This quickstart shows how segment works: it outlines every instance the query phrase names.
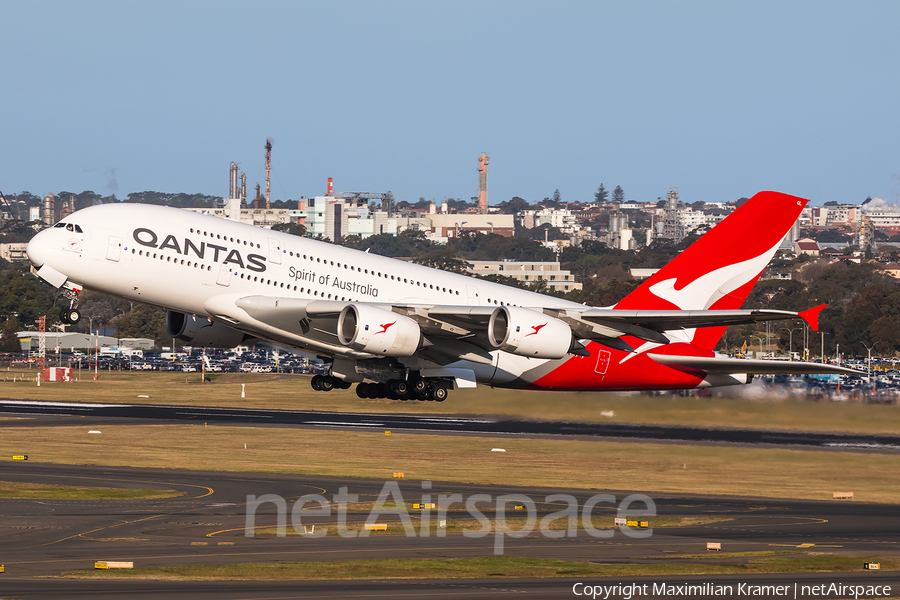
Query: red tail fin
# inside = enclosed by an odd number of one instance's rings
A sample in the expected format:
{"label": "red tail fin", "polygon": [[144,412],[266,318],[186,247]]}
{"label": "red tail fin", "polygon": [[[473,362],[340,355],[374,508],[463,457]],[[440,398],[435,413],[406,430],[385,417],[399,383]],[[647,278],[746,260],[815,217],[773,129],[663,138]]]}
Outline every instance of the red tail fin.
{"label": "red tail fin", "polygon": [[[808,200],[775,192],[759,192],[616,305],[619,309],[678,309],[682,310],[715,309],[739,309],[782,240],[796,221]],[[694,343],[711,350],[718,343],[725,327],[700,329],[693,338]]]}

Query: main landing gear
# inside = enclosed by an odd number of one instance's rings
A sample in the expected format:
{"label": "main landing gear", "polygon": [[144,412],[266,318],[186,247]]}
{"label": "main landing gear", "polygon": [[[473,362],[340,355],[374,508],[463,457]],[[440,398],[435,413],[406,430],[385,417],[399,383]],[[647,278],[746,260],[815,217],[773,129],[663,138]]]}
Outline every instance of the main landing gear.
{"label": "main landing gear", "polygon": [[395,379],[384,383],[359,383],[356,388],[357,395],[361,398],[375,399],[384,398],[395,400],[443,401],[447,399],[449,392],[442,381],[430,381],[423,379],[415,379],[410,382]]}
{"label": "main landing gear", "polygon": [[[369,383],[363,382],[356,385],[356,392],[358,397],[366,399],[379,399],[432,401],[443,402],[449,395],[447,384],[441,380],[431,380],[416,378],[409,381],[394,378],[386,383]],[[325,375],[314,375],[311,381],[311,387],[317,391],[330,391],[334,389],[349,389],[352,384],[336,377]]]}
{"label": "main landing gear", "polygon": [[348,389],[352,386],[350,383],[338,378],[325,375],[314,375],[311,381],[311,387],[317,391],[330,391],[333,389]]}

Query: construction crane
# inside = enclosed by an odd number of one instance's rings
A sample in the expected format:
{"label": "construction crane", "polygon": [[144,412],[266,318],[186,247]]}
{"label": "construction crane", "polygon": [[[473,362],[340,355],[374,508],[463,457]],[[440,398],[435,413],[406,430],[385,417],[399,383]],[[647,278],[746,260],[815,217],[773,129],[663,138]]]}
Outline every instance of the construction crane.
{"label": "construction crane", "polygon": [[4,220],[0,226],[0,232],[6,232],[15,228],[22,223],[19,210],[19,203],[16,197],[13,202],[10,202],[3,194],[0,190],[0,206],[4,206],[10,217],[8,220]]}

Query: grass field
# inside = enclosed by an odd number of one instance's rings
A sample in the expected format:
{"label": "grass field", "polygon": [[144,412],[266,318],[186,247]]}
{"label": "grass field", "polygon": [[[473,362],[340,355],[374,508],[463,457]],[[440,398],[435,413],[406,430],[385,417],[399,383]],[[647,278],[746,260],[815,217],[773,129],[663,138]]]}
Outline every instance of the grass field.
{"label": "grass field", "polygon": [[[625,443],[575,440],[449,436],[395,432],[388,438],[380,431],[345,431],[275,428],[211,426],[200,424],[154,425],[104,425],[102,435],[88,434],[92,424],[86,418],[83,426],[40,427],[8,425],[1,430],[0,459],[27,453],[29,461],[63,463],[237,471],[256,471],[391,479],[392,472],[404,472],[407,479],[523,486],[633,490],[660,493],[688,493],[818,499],[830,499],[833,491],[854,491],[856,501],[897,503],[900,498],[900,480],[891,475],[900,471],[899,455],[736,447]],[[490,452],[495,446],[507,449],[505,453]]]}
{"label": "grass field", "polygon": [[[502,415],[533,419],[690,425],[706,427],[746,427],[783,430],[838,431],[893,434],[900,431],[900,406],[810,401],[787,398],[754,386],[752,399],[738,396],[739,388],[734,388],[734,395],[708,398],[666,396],[655,397],[633,394],[524,391],[493,389],[483,386],[473,390],[455,390],[444,403],[358,399],[353,389],[324,393],[311,390],[308,376],[253,374],[211,374],[212,383],[203,384],[199,373],[151,373],[101,372],[99,380],[93,381],[91,373],[83,371],[78,382],[34,384],[35,371],[0,371],[0,397],[37,400],[175,404],[183,405],[361,412],[394,412],[436,414]],[[246,397],[240,398],[243,383]]]}
{"label": "grass field", "polygon": [[744,563],[715,564],[708,562],[686,562],[667,564],[597,564],[581,562],[501,556],[466,559],[396,559],[292,563],[250,563],[231,565],[138,568],[126,570],[98,570],[70,571],[61,576],[76,578],[192,580],[286,580],[417,579],[437,579],[609,577],[672,576],[717,574],[757,574],[861,571],[863,562],[880,562],[884,570],[900,570],[900,559],[893,557],[865,556],[805,556],[798,556],[751,559]]}
{"label": "grass field", "polygon": [[183,492],[168,490],[92,487],[51,485],[0,481],[0,498],[56,499],[63,500],[118,500],[141,499],[139,500],[170,498],[182,496]]}

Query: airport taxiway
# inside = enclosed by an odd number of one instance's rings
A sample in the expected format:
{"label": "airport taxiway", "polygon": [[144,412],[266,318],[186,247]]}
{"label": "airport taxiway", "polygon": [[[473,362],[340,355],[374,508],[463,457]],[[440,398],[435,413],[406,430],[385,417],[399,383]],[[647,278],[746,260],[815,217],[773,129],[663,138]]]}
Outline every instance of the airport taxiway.
{"label": "airport taxiway", "polygon": [[[0,480],[71,485],[177,490],[185,493],[182,497],[152,500],[81,500],[0,499],[0,564],[7,566],[0,582],[3,598],[72,597],[156,597],[261,598],[294,597],[300,592],[321,597],[397,597],[401,596],[494,597],[501,593],[529,593],[531,597],[571,595],[572,580],[531,580],[328,582],[250,582],[246,583],[81,581],[45,579],[69,570],[90,569],[96,559],[133,561],[137,567],[384,558],[455,558],[493,555],[494,536],[473,539],[457,534],[435,537],[372,534],[366,538],[246,535],[247,496],[278,495],[290,504],[304,494],[319,494],[330,499],[344,486],[362,502],[375,500],[388,480],[312,476],[69,465],[0,461]],[[655,528],[649,538],[635,539],[616,531],[611,538],[593,538],[581,529],[575,537],[551,539],[536,532],[522,539],[504,538],[506,555],[611,563],[665,563],[677,555],[705,553],[706,541],[720,541],[725,552],[789,550],[868,555],[900,555],[900,514],[893,505],[671,494],[652,494],[659,515],[722,516],[731,520],[671,529]],[[524,494],[541,503],[549,494],[571,494],[582,504],[597,492],[609,493],[621,500],[629,491],[527,488],[434,482],[426,492],[419,481],[397,480],[405,502],[418,502],[423,494],[486,494],[493,498],[505,494]],[[258,507],[256,526],[276,526],[278,513],[272,502]],[[900,583],[900,573],[856,574],[848,576]],[[594,514],[613,514],[615,506],[599,503]],[[325,517],[304,519],[304,523],[324,525]],[[349,520],[364,520],[368,512],[349,514]],[[461,511],[449,514],[448,519],[469,516]],[[559,508],[538,504],[539,510],[553,511]]]}

